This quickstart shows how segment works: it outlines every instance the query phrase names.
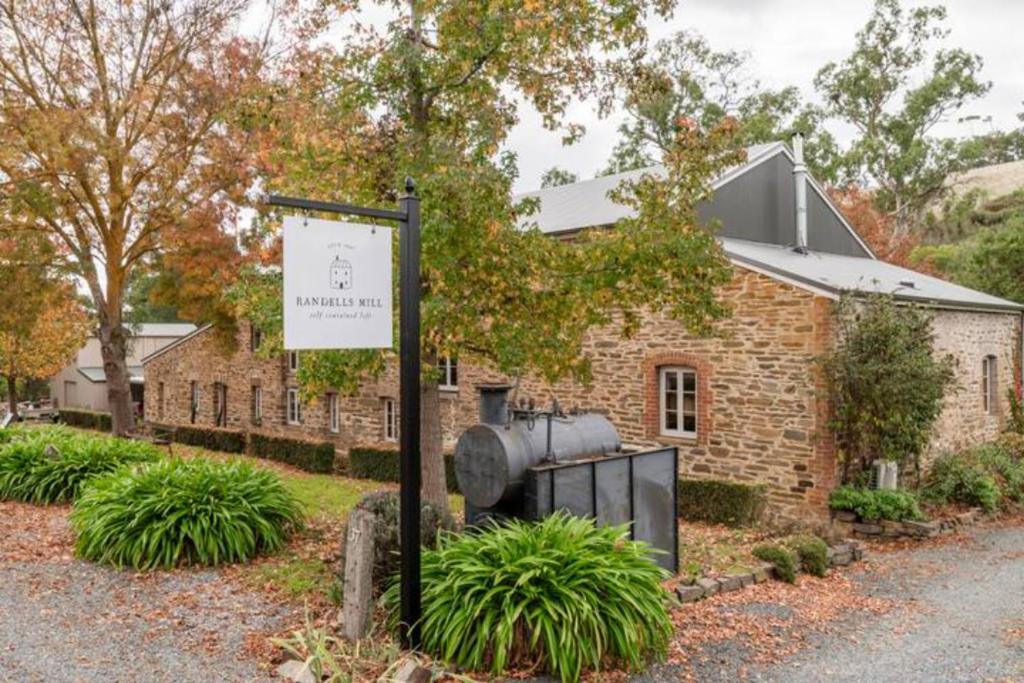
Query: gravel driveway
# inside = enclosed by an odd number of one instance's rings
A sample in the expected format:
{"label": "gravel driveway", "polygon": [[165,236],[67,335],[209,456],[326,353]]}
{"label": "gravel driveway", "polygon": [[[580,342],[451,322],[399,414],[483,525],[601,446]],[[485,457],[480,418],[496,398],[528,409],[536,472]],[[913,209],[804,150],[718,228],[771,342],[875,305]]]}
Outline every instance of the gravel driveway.
{"label": "gravel driveway", "polygon": [[757,663],[748,638],[741,636],[701,645],[686,667],[665,665],[633,679],[637,683],[657,683],[682,680],[712,681],[843,682],[917,682],[940,683],[994,681],[1024,681],[1024,527],[973,529],[940,543],[890,552],[871,552],[866,569],[852,573],[858,591],[867,598],[888,602],[892,607],[881,614],[853,611],[809,633],[790,631],[788,606],[761,598],[755,602],[716,605],[724,619],[737,614],[757,614],[772,619],[776,637],[796,651],[770,664]]}
{"label": "gravel driveway", "polygon": [[216,571],[202,570],[139,574],[74,560],[64,510],[0,503],[0,683],[51,683],[163,683],[261,682],[275,679],[260,668],[249,646],[262,647],[267,633],[277,632],[295,621],[294,609],[274,604],[266,595],[248,590]]}

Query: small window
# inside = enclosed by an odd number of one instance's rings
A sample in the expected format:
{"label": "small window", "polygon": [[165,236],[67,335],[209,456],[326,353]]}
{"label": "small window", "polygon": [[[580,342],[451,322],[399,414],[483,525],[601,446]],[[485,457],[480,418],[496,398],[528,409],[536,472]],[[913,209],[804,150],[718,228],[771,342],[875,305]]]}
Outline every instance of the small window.
{"label": "small window", "polygon": [[997,410],[998,377],[997,368],[997,358],[993,355],[988,355],[983,359],[982,370],[982,390],[984,411],[988,414],[992,415],[996,414]]}
{"label": "small window", "polygon": [[250,329],[250,349],[253,353],[259,351],[262,344],[262,333],[260,329],[253,324]]}
{"label": "small window", "polygon": [[660,433],[667,436],[693,438],[697,436],[697,377],[695,369],[681,367],[663,367],[659,371],[660,421]]}
{"label": "small window", "polygon": [[200,402],[200,391],[198,383],[195,381],[190,382],[190,395],[191,399],[190,408],[190,422],[195,425],[197,419]]}
{"label": "small window", "polygon": [[340,420],[338,395],[335,393],[328,394],[329,431],[333,433],[338,433],[340,430]]}
{"label": "small window", "polygon": [[289,351],[287,355],[288,359],[288,369],[290,373],[294,373],[298,371],[299,367],[299,351]]}
{"label": "small window", "polygon": [[258,386],[253,386],[251,390],[251,420],[254,425],[260,425],[262,422],[262,388]]}
{"label": "small window", "polygon": [[439,382],[439,388],[443,390],[448,390],[450,391],[458,389],[458,367],[457,360],[449,357],[444,357],[438,360],[438,367],[440,375]]}
{"label": "small window", "polygon": [[163,419],[165,411],[165,386],[163,382],[159,382],[157,388],[157,410],[159,419]]}
{"label": "small window", "polygon": [[297,389],[287,389],[287,423],[291,425],[300,425],[302,420],[301,411],[301,403],[299,397],[299,393]]}
{"label": "small window", "polygon": [[398,427],[397,422],[397,416],[395,402],[392,398],[384,399],[384,438],[388,441],[393,441],[397,440]]}
{"label": "small window", "polygon": [[214,418],[215,426],[220,427],[227,427],[227,386],[223,383],[215,383],[213,386],[214,408]]}

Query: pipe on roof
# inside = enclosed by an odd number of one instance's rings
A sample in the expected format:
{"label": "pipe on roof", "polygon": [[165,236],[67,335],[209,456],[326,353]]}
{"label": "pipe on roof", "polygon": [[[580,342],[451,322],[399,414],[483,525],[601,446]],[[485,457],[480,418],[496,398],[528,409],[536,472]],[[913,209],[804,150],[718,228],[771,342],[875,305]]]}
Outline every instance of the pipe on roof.
{"label": "pipe on roof", "polygon": [[806,191],[807,181],[807,169],[804,162],[803,147],[803,135],[797,132],[792,138],[794,158],[793,172],[795,193],[796,219],[796,246],[795,250],[799,253],[806,253],[808,248],[807,214],[807,195]]}

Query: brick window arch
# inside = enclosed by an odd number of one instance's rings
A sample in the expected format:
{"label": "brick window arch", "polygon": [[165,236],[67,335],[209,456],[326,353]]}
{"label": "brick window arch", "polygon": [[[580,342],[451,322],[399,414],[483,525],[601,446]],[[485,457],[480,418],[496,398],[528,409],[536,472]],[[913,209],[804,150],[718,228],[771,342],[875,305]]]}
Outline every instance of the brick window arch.
{"label": "brick window arch", "polygon": [[648,439],[679,439],[706,444],[711,427],[710,410],[712,399],[710,386],[711,370],[707,360],[692,354],[678,353],[666,353],[647,357],[644,364],[645,398],[644,414],[645,430]]}

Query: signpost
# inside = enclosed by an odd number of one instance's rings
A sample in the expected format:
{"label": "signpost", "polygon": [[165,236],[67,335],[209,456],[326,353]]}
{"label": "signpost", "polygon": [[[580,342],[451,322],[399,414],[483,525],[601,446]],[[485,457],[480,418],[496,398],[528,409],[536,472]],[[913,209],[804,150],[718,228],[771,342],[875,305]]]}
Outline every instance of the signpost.
{"label": "signpost", "polygon": [[[284,242],[284,311],[285,345],[286,349],[373,348],[392,347],[391,288],[391,228],[386,228],[293,217],[286,219]],[[401,637],[404,646],[416,649],[420,643],[419,623],[421,614],[420,568],[421,460],[420,433],[420,199],[414,195],[414,183],[407,178],[398,211],[271,195],[267,202],[270,206],[398,222],[399,227],[400,271],[399,287],[400,437]]]}

